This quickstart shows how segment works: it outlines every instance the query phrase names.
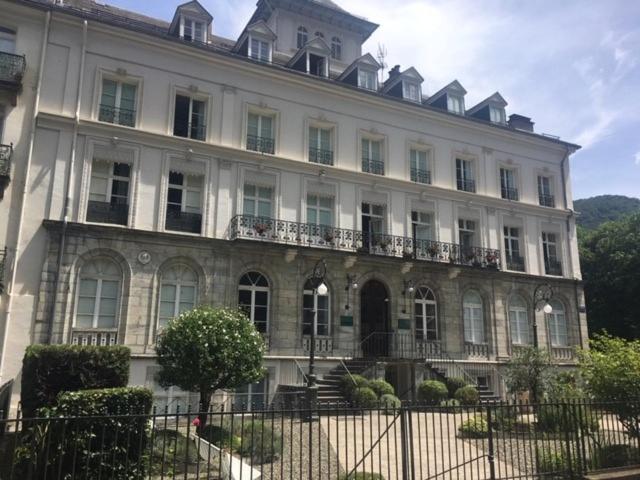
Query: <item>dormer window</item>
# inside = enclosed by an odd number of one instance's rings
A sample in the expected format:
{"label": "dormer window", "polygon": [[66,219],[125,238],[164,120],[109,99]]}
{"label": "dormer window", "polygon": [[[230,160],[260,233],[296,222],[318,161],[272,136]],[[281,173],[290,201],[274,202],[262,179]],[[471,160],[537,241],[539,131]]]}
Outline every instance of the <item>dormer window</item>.
{"label": "dormer window", "polygon": [[455,95],[447,94],[447,109],[449,112],[461,115],[464,113],[464,101],[462,97]]}
{"label": "dormer window", "polygon": [[490,121],[493,123],[502,124],[506,124],[506,121],[505,110],[502,108],[491,106],[490,107]]}
{"label": "dormer window", "polygon": [[358,72],[358,87],[361,88],[371,90],[377,90],[377,77],[375,73],[371,71],[359,69]]}
{"label": "dormer window", "polygon": [[325,77],[329,77],[329,59],[331,54],[331,50],[321,38],[314,38],[309,42],[294,55],[287,65],[289,67],[299,71],[318,76]]}
{"label": "dormer window", "polygon": [[319,38],[324,39],[324,34],[322,32],[318,31],[316,31],[315,34],[315,36]]}
{"label": "dormer window", "polygon": [[337,37],[333,37],[332,39],[331,46],[331,55],[333,59],[340,60],[342,59],[342,43],[341,39]]}
{"label": "dormer window", "polygon": [[271,43],[267,41],[257,38],[251,37],[249,44],[249,50],[248,54],[250,58],[260,61],[265,62],[271,62]]}
{"label": "dormer window", "polygon": [[205,36],[205,29],[204,22],[183,17],[182,17],[180,21],[180,36],[183,40],[187,41],[196,42],[200,42],[204,43],[206,41]]}
{"label": "dormer window", "polygon": [[403,97],[404,99],[416,102],[420,102],[420,96],[421,94],[419,85],[409,82],[404,81],[403,84]]}
{"label": "dormer window", "polygon": [[308,32],[306,28],[302,26],[299,26],[297,32],[297,48],[301,48],[307,43],[308,39]]}

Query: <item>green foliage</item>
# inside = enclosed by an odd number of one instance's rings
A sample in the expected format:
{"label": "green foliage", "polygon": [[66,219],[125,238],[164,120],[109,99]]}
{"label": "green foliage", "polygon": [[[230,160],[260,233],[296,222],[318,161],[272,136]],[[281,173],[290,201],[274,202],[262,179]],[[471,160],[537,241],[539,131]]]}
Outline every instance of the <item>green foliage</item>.
{"label": "green foliage", "polygon": [[448,399],[448,391],[445,384],[436,380],[428,380],[422,382],[418,387],[418,396],[419,400],[433,405],[439,405],[444,400]]}
{"label": "green foliage", "polygon": [[341,378],[340,385],[341,390],[346,398],[350,401],[352,401],[353,394],[356,389],[369,386],[369,380],[362,376],[358,375],[352,375],[346,374]]}
{"label": "green foliage", "polygon": [[[151,460],[150,473],[155,476],[172,478],[175,476],[189,471],[189,467],[197,465],[200,460],[198,452],[198,447],[193,439],[189,439],[179,432],[175,430],[160,430],[152,432],[153,442],[151,450]],[[179,459],[179,461],[174,461],[174,459]]]}
{"label": "green foliage", "polygon": [[440,407],[459,407],[461,404],[459,400],[455,399],[448,399],[440,402]]}
{"label": "green foliage", "polygon": [[495,430],[505,432],[511,432],[516,429],[518,414],[518,407],[514,405],[501,405],[491,409],[491,414],[492,426]]}
{"label": "green foliage", "polygon": [[556,402],[570,400],[577,400],[586,399],[586,394],[582,387],[582,381],[578,371],[564,371],[560,372],[556,372],[549,377],[546,393],[547,398],[549,401]]}
{"label": "green foliage", "polygon": [[462,423],[458,428],[459,436],[462,438],[470,438],[479,439],[488,438],[488,424],[486,418],[482,415],[475,415]]}
{"label": "green foliage", "polygon": [[605,444],[596,447],[592,453],[590,461],[591,468],[596,469],[603,469],[621,467],[632,465],[637,465],[640,461],[640,452],[638,452],[637,446],[633,446],[628,444]]}
{"label": "green foliage", "polygon": [[603,195],[584,199],[579,199],[574,201],[574,208],[579,214],[576,219],[576,223],[580,226],[586,229],[594,229],[606,222],[615,221],[629,214],[640,211],[640,199],[618,195]]}
{"label": "green foliage", "polygon": [[537,427],[539,431],[561,433],[568,432],[586,434],[593,433],[599,430],[599,422],[600,416],[594,413],[591,409],[584,405],[568,403],[561,404],[544,404],[537,407],[536,416]]}
{"label": "green foliage", "polygon": [[383,394],[379,400],[379,404],[381,408],[391,410],[395,410],[401,407],[401,402],[399,398],[392,394]]}
{"label": "green foliage", "polygon": [[226,449],[235,452],[239,450],[242,440],[240,436],[234,433],[226,426],[213,425],[209,424],[204,427],[200,433],[200,436],[209,442],[223,449]]}
{"label": "green foliage", "polygon": [[534,392],[538,395],[538,399],[541,399],[549,381],[552,366],[550,357],[547,351],[542,349],[537,349],[533,347],[522,347],[511,359],[506,366],[504,377],[508,390],[512,393]]}
{"label": "green foliage", "polygon": [[359,387],[353,391],[351,399],[354,405],[360,408],[373,408],[377,407],[378,403],[378,397],[372,389],[368,387]]}
{"label": "green foliage", "polygon": [[358,472],[348,476],[345,474],[339,477],[339,480],[385,480],[385,478],[382,474],[376,473]]}
{"label": "green foliage", "polygon": [[271,462],[276,459],[282,447],[282,436],[265,423],[261,421],[255,420],[249,422],[245,422],[240,431],[241,441],[239,452],[242,456],[250,458],[253,463],[261,464]]}
{"label": "green foliage", "polygon": [[122,346],[88,346],[66,345],[30,345],[26,350],[23,361],[21,388],[21,402],[24,418],[34,417],[39,408],[53,405],[60,392],[90,389],[124,387],[128,382],[130,357],[129,349]]}
{"label": "green foliage", "polygon": [[368,386],[375,392],[378,397],[382,397],[384,395],[395,395],[395,391],[392,385],[382,379],[375,379],[377,380],[372,380],[368,382]]}
{"label": "green foliage", "polygon": [[[258,381],[264,374],[262,363],[264,344],[262,337],[243,312],[238,310],[201,306],[182,314],[171,321],[160,333],[156,347],[157,361],[161,368],[158,377],[160,384],[166,387],[174,385],[186,391],[200,392],[201,411],[207,411],[212,393],[221,388],[235,388]],[[201,427],[205,427],[206,415],[200,417]]]}
{"label": "green foliage", "polygon": [[454,398],[457,390],[470,384],[464,378],[458,377],[450,377],[445,380],[446,387],[447,385],[448,393],[450,398]]}
{"label": "green foliage", "polygon": [[570,460],[563,450],[558,448],[552,443],[543,448],[536,448],[537,471],[542,479],[549,480],[559,480],[567,478],[570,468],[573,473],[580,471],[577,459],[573,455]]}
{"label": "green foliage", "polygon": [[476,405],[479,403],[480,397],[478,390],[474,386],[469,385],[459,388],[455,393],[455,399],[459,401],[463,405],[467,406],[472,405]]}

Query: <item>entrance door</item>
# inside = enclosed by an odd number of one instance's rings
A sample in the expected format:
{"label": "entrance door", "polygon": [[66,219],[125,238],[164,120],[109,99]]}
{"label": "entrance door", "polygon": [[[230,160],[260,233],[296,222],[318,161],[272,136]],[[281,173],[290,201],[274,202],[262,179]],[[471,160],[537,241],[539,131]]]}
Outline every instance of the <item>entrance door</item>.
{"label": "entrance door", "polygon": [[374,280],[370,280],[362,287],[361,294],[361,337],[363,353],[365,357],[383,357],[388,356],[389,348],[389,297],[386,288],[381,282]]}

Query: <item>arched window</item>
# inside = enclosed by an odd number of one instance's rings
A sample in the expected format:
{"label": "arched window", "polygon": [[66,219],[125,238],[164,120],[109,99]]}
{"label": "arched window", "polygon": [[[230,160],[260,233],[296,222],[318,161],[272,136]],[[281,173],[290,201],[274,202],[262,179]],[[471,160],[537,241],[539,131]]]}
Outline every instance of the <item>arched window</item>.
{"label": "arched window", "polygon": [[549,332],[551,347],[563,347],[568,346],[568,336],[566,318],[564,306],[562,303],[556,300],[552,300],[550,304],[552,308],[552,312],[546,315]]}
{"label": "arched window", "polygon": [[299,26],[297,30],[297,48],[301,48],[307,43],[308,39],[308,33],[306,28],[302,26]]}
{"label": "arched window", "polygon": [[[311,335],[313,323],[314,311],[314,307],[317,311],[317,319],[315,335],[329,335],[330,331],[330,296],[328,290],[325,295],[320,295],[319,292],[314,300],[313,287],[310,279],[304,284],[303,301],[303,335]],[[315,299],[317,299],[317,303],[313,304]]]}
{"label": "arched window", "polygon": [[240,278],[239,287],[238,306],[242,309],[254,324],[259,332],[266,333],[268,329],[268,320],[270,293],[269,282],[263,275],[257,272],[248,272]]}
{"label": "arched window", "polygon": [[415,325],[416,339],[421,340],[434,341],[438,339],[437,318],[437,306],[435,297],[431,289],[425,287],[421,287],[416,290],[415,297]]}
{"label": "arched window", "polygon": [[472,290],[465,293],[463,300],[464,334],[465,342],[476,344],[480,344],[485,343],[484,320],[482,300],[480,296],[477,292]]}
{"label": "arched window", "polygon": [[342,43],[340,38],[336,37],[332,37],[331,48],[331,57],[337,60],[341,60],[342,56]]}
{"label": "arched window", "polygon": [[163,272],[161,277],[160,294],[159,317],[158,322],[159,328],[165,327],[171,319],[175,318],[183,312],[194,308],[196,303],[198,281],[196,273],[186,265],[174,265]]}
{"label": "arched window", "polygon": [[82,267],[79,278],[77,307],[74,322],[74,328],[81,329],[114,329],[118,327],[119,318],[118,314],[122,273],[119,267],[112,260],[101,258],[89,262]]}
{"label": "arched window", "polygon": [[518,295],[514,295],[509,302],[509,318],[511,333],[511,340],[513,345],[528,345],[530,342],[530,331],[526,303],[522,297]]}

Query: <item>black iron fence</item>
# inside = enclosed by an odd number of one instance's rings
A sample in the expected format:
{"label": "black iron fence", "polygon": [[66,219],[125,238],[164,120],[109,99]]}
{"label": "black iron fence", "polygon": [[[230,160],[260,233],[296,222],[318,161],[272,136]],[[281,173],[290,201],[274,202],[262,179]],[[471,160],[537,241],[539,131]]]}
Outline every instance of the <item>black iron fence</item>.
{"label": "black iron fence", "polygon": [[125,126],[134,127],[135,125],[136,114],[135,110],[114,107],[109,105],[101,104],[99,108],[99,120],[104,122],[113,123]]}
{"label": "black iron fence", "polygon": [[400,480],[460,479],[499,480],[528,478],[549,479],[582,478],[585,473],[606,469],[640,466],[638,406],[635,402],[607,403],[570,401],[562,403],[530,404],[496,404],[469,406],[419,404],[360,406],[337,405],[331,408],[305,409],[220,410],[205,412],[155,412],[149,415],[133,414],[0,420],[7,433],[1,440],[0,478],[8,480],[55,479],[274,479],[371,479]]}

